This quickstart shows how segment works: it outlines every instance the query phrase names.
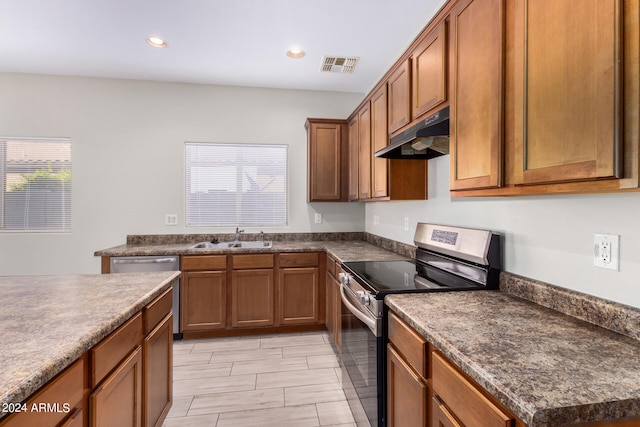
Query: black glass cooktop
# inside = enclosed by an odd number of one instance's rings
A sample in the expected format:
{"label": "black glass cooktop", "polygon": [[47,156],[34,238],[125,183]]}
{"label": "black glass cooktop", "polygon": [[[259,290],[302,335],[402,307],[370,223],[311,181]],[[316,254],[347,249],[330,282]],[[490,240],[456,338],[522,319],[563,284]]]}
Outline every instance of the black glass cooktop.
{"label": "black glass cooktop", "polygon": [[[347,271],[352,274],[360,284],[367,287],[375,294],[378,299],[389,293],[406,293],[480,289],[486,288],[474,281],[457,274],[453,274],[438,268],[411,260],[399,260],[397,261],[375,261],[347,262],[343,264]],[[453,264],[445,266],[447,269],[460,268]]]}

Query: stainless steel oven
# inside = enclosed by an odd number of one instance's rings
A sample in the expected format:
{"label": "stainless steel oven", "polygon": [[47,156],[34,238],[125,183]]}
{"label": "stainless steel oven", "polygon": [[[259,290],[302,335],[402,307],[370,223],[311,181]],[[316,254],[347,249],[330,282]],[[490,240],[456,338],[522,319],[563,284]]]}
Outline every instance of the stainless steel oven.
{"label": "stainless steel oven", "polygon": [[356,283],[349,284],[347,276],[343,275],[340,280],[345,282],[341,284],[342,316],[341,330],[342,336],[342,370],[343,388],[355,420],[358,427],[376,426],[383,415],[379,412],[382,408],[378,404],[378,397],[382,391],[383,372],[380,372],[377,362],[381,357],[380,352],[384,351],[382,315],[378,311],[383,309],[382,301],[372,300],[373,304],[365,304],[365,299],[368,295],[364,289]]}
{"label": "stainless steel oven", "polygon": [[342,301],[342,378],[344,390],[358,427],[386,427],[386,311],[384,307],[384,297],[389,294],[497,289],[501,263],[500,236],[489,231],[439,225],[418,223],[413,241],[417,246],[415,259],[392,261],[376,261],[346,262],[342,265],[345,272],[340,274],[340,285]]}

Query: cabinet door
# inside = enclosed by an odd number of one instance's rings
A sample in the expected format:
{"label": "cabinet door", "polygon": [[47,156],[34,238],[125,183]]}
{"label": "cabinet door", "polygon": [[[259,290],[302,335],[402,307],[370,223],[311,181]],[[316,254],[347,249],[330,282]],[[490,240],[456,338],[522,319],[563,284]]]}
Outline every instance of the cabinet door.
{"label": "cabinet door", "polygon": [[410,63],[408,59],[399,65],[397,69],[390,75],[387,82],[388,94],[388,130],[390,134],[401,128],[403,126],[408,124],[411,120],[410,83]]}
{"label": "cabinet door", "polygon": [[348,123],[349,141],[349,178],[348,201],[354,201],[358,200],[359,192],[359,143],[358,145],[359,137],[359,126],[358,117],[357,115]]}
{"label": "cabinet door", "polygon": [[455,190],[500,187],[503,183],[503,172],[504,122],[503,118],[505,41],[505,21],[504,0],[463,0],[453,9],[451,17],[451,63],[452,86],[450,130],[450,159],[451,165],[450,188]]}
{"label": "cabinet door", "polygon": [[401,358],[391,345],[387,345],[387,418],[388,416],[387,425],[390,427],[424,427],[427,423],[427,388],[420,378]]}
{"label": "cabinet door", "polygon": [[144,399],[143,425],[147,427],[160,427],[164,420],[171,406],[172,400],[172,371],[173,315],[169,314],[164,319],[143,341],[144,370],[143,374],[144,382],[144,387],[143,391]]}
{"label": "cabinet door", "polygon": [[284,268],[280,269],[279,285],[279,320],[281,325],[313,324],[317,324],[319,319],[318,282],[319,271],[317,267],[309,267],[305,268]]}
{"label": "cabinet door", "polygon": [[233,271],[232,284],[231,310],[232,322],[232,327],[247,327],[270,326],[274,326],[274,273],[272,269],[258,269],[254,270],[243,270]]}
{"label": "cabinet door", "polygon": [[416,48],[411,56],[412,66],[412,118],[416,119],[446,100],[446,61],[447,57],[446,40],[446,24],[444,21],[429,32]]}
{"label": "cabinet door", "polygon": [[367,103],[358,113],[358,160],[359,158],[358,169],[359,176],[358,183],[358,196],[359,200],[371,198],[371,115],[370,103]]}
{"label": "cabinet door", "polygon": [[372,147],[371,158],[371,198],[383,198],[388,196],[388,176],[389,160],[375,157],[375,152],[384,148],[388,145],[389,137],[388,138],[387,96],[387,90],[385,85],[372,96],[371,103],[371,143]]}
{"label": "cabinet door", "polygon": [[90,396],[90,427],[105,427],[109,426],[138,427],[142,425],[142,348],[139,346],[118,366]]}
{"label": "cabinet door", "polygon": [[346,195],[343,191],[343,185],[347,186],[343,179],[343,159],[343,129],[345,125],[344,121],[331,121],[319,119],[309,119],[307,124],[308,140],[308,202],[329,201],[337,202],[346,200]]}
{"label": "cabinet door", "polygon": [[431,427],[463,427],[453,416],[442,402],[440,402],[438,398],[434,396],[432,400],[432,414],[431,418],[432,420]]}
{"label": "cabinet door", "polygon": [[622,96],[621,69],[622,1],[582,0],[579,8],[572,1],[540,0],[519,0],[515,2],[516,30],[519,41],[514,45],[521,50],[516,50],[516,83],[521,82],[516,101],[516,119],[524,131],[515,138],[515,184],[533,184],[614,178],[621,174],[621,133],[622,109],[620,103]]}
{"label": "cabinet door", "polygon": [[226,271],[210,271],[208,272],[186,272],[182,274],[181,293],[181,320],[183,331],[196,331],[220,329],[225,328],[226,324]]}

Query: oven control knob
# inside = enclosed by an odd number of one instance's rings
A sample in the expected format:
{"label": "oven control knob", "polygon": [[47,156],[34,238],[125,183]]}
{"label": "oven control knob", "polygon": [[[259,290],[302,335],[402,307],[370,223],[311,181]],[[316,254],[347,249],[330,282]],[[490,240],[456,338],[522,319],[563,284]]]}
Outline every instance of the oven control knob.
{"label": "oven control knob", "polygon": [[339,276],[339,280],[342,285],[348,285],[350,281],[350,274],[346,273],[340,273]]}
{"label": "oven control knob", "polygon": [[360,303],[366,306],[369,306],[371,303],[370,299],[370,295],[364,291],[357,291],[357,294],[356,294]]}

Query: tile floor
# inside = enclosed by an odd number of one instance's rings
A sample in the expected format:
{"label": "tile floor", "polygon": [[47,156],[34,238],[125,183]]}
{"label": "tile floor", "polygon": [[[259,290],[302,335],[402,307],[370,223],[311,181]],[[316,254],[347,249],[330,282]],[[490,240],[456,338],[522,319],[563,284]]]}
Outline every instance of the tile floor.
{"label": "tile floor", "polygon": [[355,427],[355,423],[340,384],[341,371],[325,331],[300,334],[288,334],[174,341],[174,359],[173,406],[162,427],[271,427],[303,427],[310,426]]}

